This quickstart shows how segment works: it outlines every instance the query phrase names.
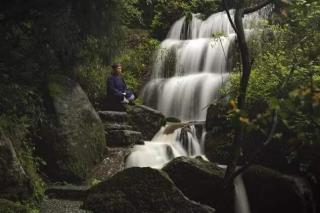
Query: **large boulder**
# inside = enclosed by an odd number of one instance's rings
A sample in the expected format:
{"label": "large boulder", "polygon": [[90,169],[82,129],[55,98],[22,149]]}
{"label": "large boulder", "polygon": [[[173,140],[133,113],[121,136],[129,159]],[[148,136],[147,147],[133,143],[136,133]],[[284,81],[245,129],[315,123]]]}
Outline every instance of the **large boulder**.
{"label": "large boulder", "polygon": [[179,212],[183,212],[187,213],[196,212],[200,213],[215,212],[212,208],[197,203],[186,198],[176,187],[164,172],[146,167],[147,168],[134,168],[127,169],[117,174],[110,179],[95,186],[91,189],[87,198],[84,203],[84,207],[98,213],[102,213],[106,212],[111,213],[148,213]]}
{"label": "large boulder", "polygon": [[258,166],[252,166],[242,174],[243,179],[245,186],[251,210],[251,212],[268,213],[272,212],[275,213],[290,212],[290,213],[313,212],[313,198],[311,190],[308,185],[303,179],[282,174],[282,173],[264,167]]}
{"label": "large boulder", "polygon": [[39,155],[45,160],[47,164],[44,170],[50,178],[61,181],[78,182],[83,181],[88,173],[94,166],[94,165],[102,160],[104,150],[106,143],[103,125],[98,115],[88,99],[86,95],[78,83],[66,77],[57,75],[49,77],[48,88],[48,94],[45,98],[49,116],[49,124],[43,128],[41,132],[42,140],[37,143]]}
{"label": "large boulder", "polygon": [[127,112],[129,116],[129,122],[133,127],[135,130],[141,132],[144,140],[151,140],[156,133],[160,130],[160,128],[166,124],[166,120],[164,115],[160,112],[149,107],[143,105],[140,105],[136,106],[128,106],[127,108]]}
{"label": "large boulder", "polygon": [[0,129],[0,198],[3,198],[13,200],[24,200],[31,196],[33,192],[32,192],[30,180],[29,176],[27,175],[25,171],[22,167],[18,158],[16,152],[10,139],[6,137]]}
{"label": "large boulder", "polygon": [[223,179],[225,171],[219,167],[215,164],[204,160],[200,157],[194,158],[180,157],[176,158],[167,164],[163,169],[169,176],[176,185],[185,195],[191,199],[199,202],[205,204],[209,205],[216,208],[220,212],[224,212],[228,211],[223,207],[230,207],[229,211],[232,211],[233,195],[233,191],[226,191],[224,188],[224,181]]}

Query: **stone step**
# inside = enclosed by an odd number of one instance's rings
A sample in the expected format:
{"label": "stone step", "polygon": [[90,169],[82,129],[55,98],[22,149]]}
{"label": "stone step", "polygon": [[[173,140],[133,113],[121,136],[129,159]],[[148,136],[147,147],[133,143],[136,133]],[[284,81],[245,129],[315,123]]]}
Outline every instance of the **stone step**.
{"label": "stone step", "polygon": [[110,111],[98,111],[98,115],[99,115],[103,123],[113,122],[118,123],[124,123],[128,122],[128,114],[126,112]]}
{"label": "stone step", "polygon": [[59,186],[51,186],[46,189],[45,194],[47,197],[52,198],[58,199],[75,200],[81,200],[87,196],[87,190],[91,187],[87,186],[83,186],[67,185],[61,185]]}
{"label": "stone step", "polygon": [[129,125],[125,124],[113,123],[105,123],[104,126],[105,131],[110,132],[108,131],[117,130],[133,130],[133,127]]}
{"label": "stone step", "polygon": [[45,197],[41,203],[40,209],[40,213],[91,213],[92,211],[81,209],[81,207],[83,204],[83,202],[81,201],[59,200],[61,199],[50,199]]}
{"label": "stone step", "polygon": [[111,130],[113,131],[106,132],[106,134],[107,146],[112,147],[124,147],[133,145],[138,144],[144,144],[144,141],[142,140],[142,136],[141,132],[134,131],[128,130]]}

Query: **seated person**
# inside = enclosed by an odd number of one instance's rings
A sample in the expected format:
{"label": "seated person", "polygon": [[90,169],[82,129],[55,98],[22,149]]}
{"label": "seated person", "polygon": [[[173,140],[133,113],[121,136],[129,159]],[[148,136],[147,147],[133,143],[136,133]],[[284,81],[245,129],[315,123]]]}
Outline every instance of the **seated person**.
{"label": "seated person", "polygon": [[113,70],[111,74],[107,79],[107,98],[110,105],[109,104],[109,109],[111,110],[120,111],[125,111],[124,104],[133,103],[136,97],[135,96],[132,92],[128,90],[124,80],[122,77],[122,68],[121,64],[113,64],[112,67]]}

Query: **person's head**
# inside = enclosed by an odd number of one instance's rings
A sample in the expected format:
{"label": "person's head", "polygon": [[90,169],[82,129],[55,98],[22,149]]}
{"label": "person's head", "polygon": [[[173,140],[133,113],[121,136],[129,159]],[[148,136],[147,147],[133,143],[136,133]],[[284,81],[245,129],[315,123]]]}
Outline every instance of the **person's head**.
{"label": "person's head", "polygon": [[113,74],[118,75],[122,74],[122,65],[120,63],[116,63],[112,65],[113,73]]}

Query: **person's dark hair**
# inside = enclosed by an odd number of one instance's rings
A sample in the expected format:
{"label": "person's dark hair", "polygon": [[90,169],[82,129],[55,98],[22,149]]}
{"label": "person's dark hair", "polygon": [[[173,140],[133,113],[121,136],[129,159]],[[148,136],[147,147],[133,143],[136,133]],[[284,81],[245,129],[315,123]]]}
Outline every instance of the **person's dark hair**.
{"label": "person's dark hair", "polygon": [[122,66],[120,63],[115,63],[111,65],[112,69],[116,69],[117,67]]}

